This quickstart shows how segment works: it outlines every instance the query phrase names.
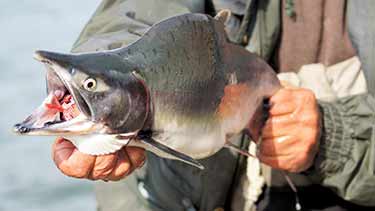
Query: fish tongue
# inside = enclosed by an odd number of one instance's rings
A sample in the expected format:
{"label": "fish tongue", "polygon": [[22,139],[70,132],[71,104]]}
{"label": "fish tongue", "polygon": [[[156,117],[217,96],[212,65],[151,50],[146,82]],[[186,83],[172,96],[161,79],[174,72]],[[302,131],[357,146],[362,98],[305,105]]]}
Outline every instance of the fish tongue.
{"label": "fish tongue", "polygon": [[63,112],[63,108],[60,103],[58,98],[61,96],[57,96],[56,93],[51,93],[47,98],[46,102],[45,100],[45,105],[48,109],[53,110],[55,110],[55,112]]}

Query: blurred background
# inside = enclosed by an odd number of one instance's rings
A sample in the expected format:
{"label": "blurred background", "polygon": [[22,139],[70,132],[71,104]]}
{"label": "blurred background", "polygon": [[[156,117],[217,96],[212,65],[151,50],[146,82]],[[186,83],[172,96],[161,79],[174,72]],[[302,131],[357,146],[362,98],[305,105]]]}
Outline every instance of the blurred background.
{"label": "blurred background", "polygon": [[0,0],[0,122],[0,211],[64,211],[68,210],[93,211],[96,205],[92,182],[69,178],[61,174],[52,162],[50,149],[53,142],[53,138],[29,137],[22,137],[12,134],[11,129],[14,124],[22,120],[35,108],[40,104],[46,95],[44,76],[45,72],[44,67],[32,58],[35,49],[44,49],[68,52],[81,30],[100,2],[99,0],[66,0],[62,1],[40,0],[19,0],[13,1]]}

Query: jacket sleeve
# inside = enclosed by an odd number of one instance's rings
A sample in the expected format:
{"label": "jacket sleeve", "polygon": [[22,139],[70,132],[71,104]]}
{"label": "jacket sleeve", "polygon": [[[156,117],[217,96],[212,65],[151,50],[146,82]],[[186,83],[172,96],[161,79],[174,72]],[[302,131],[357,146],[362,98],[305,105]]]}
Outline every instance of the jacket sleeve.
{"label": "jacket sleeve", "polygon": [[367,206],[375,206],[375,109],[375,97],[369,94],[364,94],[343,98],[331,103],[319,102],[322,113],[323,121],[323,133],[320,144],[320,148],[314,164],[312,173],[313,179],[318,181],[322,185],[330,188],[343,198],[354,203]]}
{"label": "jacket sleeve", "polygon": [[91,18],[82,31],[77,40],[73,45],[72,52],[84,52],[115,49],[131,43],[138,39],[153,24],[163,19],[180,14],[187,13],[204,13],[205,5],[205,0],[139,0],[103,0]]}

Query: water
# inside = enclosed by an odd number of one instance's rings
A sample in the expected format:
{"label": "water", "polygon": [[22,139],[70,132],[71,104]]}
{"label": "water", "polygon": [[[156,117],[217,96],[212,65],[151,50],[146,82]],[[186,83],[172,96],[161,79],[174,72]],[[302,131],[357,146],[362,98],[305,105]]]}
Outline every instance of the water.
{"label": "water", "polygon": [[37,49],[47,49],[68,52],[84,25],[92,14],[99,2],[98,0],[66,0],[62,1],[40,0],[24,0],[12,1],[0,0],[0,143],[0,211],[64,211],[69,210],[90,211],[95,210],[95,197],[93,191],[92,182],[69,178],[61,174],[54,165],[50,155],[53,139],[36,137],[19,137],[12,134],[10,129],[14,123],[21,120],[40,104],[45,96],[44,67],[32,58],[33,51]]}

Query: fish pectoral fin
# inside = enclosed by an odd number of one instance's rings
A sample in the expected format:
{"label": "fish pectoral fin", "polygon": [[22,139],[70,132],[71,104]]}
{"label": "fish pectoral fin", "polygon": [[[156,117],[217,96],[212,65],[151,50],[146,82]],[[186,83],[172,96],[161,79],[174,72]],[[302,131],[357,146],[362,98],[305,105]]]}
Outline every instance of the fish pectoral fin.
{"label": "fish pectoral fin", "polygon": [[204,166],[194,159],[187,155],[177,151],[165,145],[158,142],[152,138],[147,137],[139,140],[142,144],[144,146],[139,146],[161,157],[178,160],[184,162],[188,164],[196,167],[202,170],[204,169]]}
{"label": "fish pectoral fin", "polygon": [[230,149],[231,149],[236,152],[240,154],[248,157],[252,157],[257,158],[257,156],[249,153],[247,150],[242,149],[239,147],[229,142],[227,142],[224,146]]}

